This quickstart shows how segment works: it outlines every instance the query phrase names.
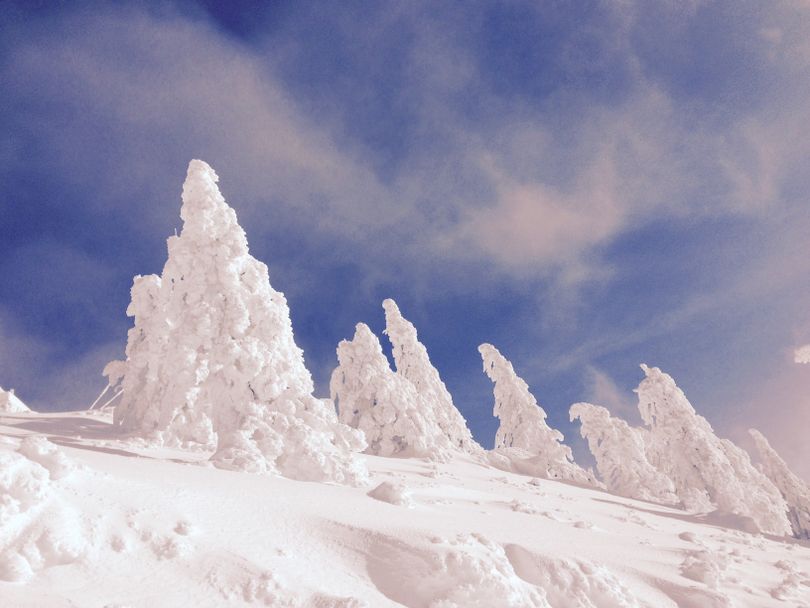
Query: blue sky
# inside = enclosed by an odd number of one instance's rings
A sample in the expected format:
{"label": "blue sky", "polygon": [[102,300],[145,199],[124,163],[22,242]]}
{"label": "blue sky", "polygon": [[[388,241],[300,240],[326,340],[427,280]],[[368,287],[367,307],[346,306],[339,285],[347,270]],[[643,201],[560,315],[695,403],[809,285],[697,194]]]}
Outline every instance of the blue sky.
{"label": "blue sky", "polygon": [[382,331],[382,299],[392,296],[413,322],[477,438],[488,447],[494,439],[491,386],[482,372],[476,345],[492,341],[511,361],[580,456],[584,446],[566,416],[570,403],[591,399],[636,422],[633,389],[641,379],[641,361],[672,374],[698,410],[724,435],[739,439],[748,425],[758,426],[798,470],[810,477],[810,368],[792,363],[792,349],[810,340],[810,169],[810,7],[800,2],[688,2],[324,3],[206,2],[150,3],[6,3],[0,29],[0,179],[0,382],[40,410],[85,406],[104,384],[99,372],[107,360],[121,357],[130,321],[124,314],[133,275],[159,272],[166,257],[165,239],[179,227],[179,194],[188,160],[201,157],[218,171],[223,192],[247,231],[252,253],[270,266],[271,283],[289,297],[296,335],[321,393],[325,393],[339,340],[351,336],[358,320]]}

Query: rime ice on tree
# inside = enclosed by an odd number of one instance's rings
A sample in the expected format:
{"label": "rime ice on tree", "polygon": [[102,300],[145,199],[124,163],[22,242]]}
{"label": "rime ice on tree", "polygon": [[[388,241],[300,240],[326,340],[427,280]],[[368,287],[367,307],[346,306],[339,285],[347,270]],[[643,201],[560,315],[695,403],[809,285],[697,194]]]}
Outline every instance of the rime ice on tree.
{"label": "rime ice on tree", "polygon": [[587,439],[590,450],[594,456],[598,470],[608,490],[623,496],[667,504],[674,504],[678,502],[672,481],[650,464],[646,457],[643,430],[629,426],[625,421],[611,416],[606,408],[586,403],[577,403],[570,407],[570,417],[572,421],[578,418],[581,422],[581,436]]}
{"label": "rime ice on tree", "polygon": [[294,339],[286,299],[269,285],[267,266],[249,255],[246,236],[217,187],[218,176],[205,162],[192,160],[183,189],[182,233],[168,239],[168,258],[161,276],[136,277],[132,289],[132,302],[126,312],[136,320],[128,335],[127,360],[104,368],[112,384],[120,378],[123,397],[114,414],[115,423],[125,430],[155,439],[165,444],[186,445],[196,443],[217,448],[211,460],[219,467],[262,472],[277,472],[292,478],[352,483],[364,479],[365,472],[351,453],[365,447],[359,433],[339,423],[332,403],[313,398],[313,382]]}
{"label": "rime ice on tree", "polygon": [[[521,472],[553,479],[559,479],[592,485],[598,485],[593,475],[573,462],[571,449],[562,443],[564,437],[558,430],[550,428],[546,422],[546,412],[540,407],[525,381],[516,374],[511,363],[491,344],[481,344],[478,349],[482,357],[484,371],[494,384],[494,414],[500,421],[495,442],[495,452],[508,457]],[[497,459],[492,462],[497,465]]]}
{"label": "rime ice on tree", "polygon": [[385,333],[391,341],[397,374],[412,384],[424,402],[424,408],[431,411],[431,416],[454,450],[459,450],[472,454],[479,454],[482,450],[473,438],[464,418],[455,406],[451,396],[429,358],[426,348],[417,338],[417,331],[413,324],[402,316],[398,307],[392,299],[386,299],[383,303],[386,321]]}
{"label": "rime ice on tree", "polygon": [[0,387],[0,412],[5,413],[23,413],[32,411],[25,405],[25,403],[16,396],[13,388],[7,391]]}
{"label": "rime ice on tree", "polygon": [[810,486],[791,471],[785,462],[772,447],[764,436],[755,429],[748,430],[755,442],[760,459],[759,469],[769,478],[780,491],[788,506],[788,516],[794,535],[799,538],[810,538]]}
{"label": "rime ice on tree", "polygon": [[646,453],[650,462],[673,481],[677,495],[686,508],[694,510],[709,510],[713,508],[751,518],[762,532],[783,535],[790,533],[790,525],[786,517],[787,507],[778,489],[752,465],[747,454],[728,440],[718,438],[706,419],[696,414],[695,410],[671,377],[660,370],[642,365],[646,376],[637,389],[640,413],[649,430]]}
{"label": "rime ice on tree", "polygon": [[426,403],[413,384],[392,370],[377,338],[365,324],[358,323],[352,341],[342,340],[337,349],[339,365],[333,372],[330,383],[331,395],[338,408],[340,421],[364,432],[368,445],[367,452],[378,456],[427,457],[444,460],[452,450],[450,440],[436,422],[434,410]]}

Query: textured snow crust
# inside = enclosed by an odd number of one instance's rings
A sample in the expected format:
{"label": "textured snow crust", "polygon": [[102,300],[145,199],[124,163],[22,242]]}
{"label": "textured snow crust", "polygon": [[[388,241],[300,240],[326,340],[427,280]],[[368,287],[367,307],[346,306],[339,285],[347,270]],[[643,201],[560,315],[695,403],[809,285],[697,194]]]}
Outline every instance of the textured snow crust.
{"label": "textured snow crust", "polygon": [[489,457],[490,463],[501,468],[528,475],[569,481],[596,486],[600,485],[593,474],[574,463],[571,449],[562,442],[564,437],[558,430],[550,428],[546,422],[546,412],[540,407],[525,381],[516,374],[511,363],[491,344],[481,344],[478,349],[482,357],[484,371],[494,384],[494,414],[500,422],[495,441],[495,447]]}
{"label": "textured snow crust", "polygon": [[111,384],[121,384],[121,401],[115,409],[115,423],[124,431],[153,440],[160,445],[215,449],[211,461],[218,467],[245,471],[277,473],[293,478],[354,484],[364,482],[366,473],[353,454],[366,446],[360,433],[338,422],[333,404],[313,397],[313,381],[294,338],[286,298],[270,286],[267,266],[250,256],[244,231],[218,189],[216,172],[200,160],[191,161],[183,189],[182,232],[168,239],[168,259],[161,274],[135,277],[128,314],[134,318],[134,327],[129,331],[125,362],[114,362],[105,369]]}

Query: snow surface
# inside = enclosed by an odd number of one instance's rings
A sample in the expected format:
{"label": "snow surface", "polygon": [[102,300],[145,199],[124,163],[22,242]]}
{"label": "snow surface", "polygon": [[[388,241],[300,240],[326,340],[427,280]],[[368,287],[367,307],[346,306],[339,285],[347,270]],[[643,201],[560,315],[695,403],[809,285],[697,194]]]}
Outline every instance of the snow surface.
{"label": "snow surface", "polygon": [[26,405],[24,402],[17,397],[13,389],[7,391],[0,387],[0,413],[18,413],[31,411]]}
{"label": "snow surface", "polygon": [[249,255],[246,235],[217,187],[218,176],[205,162],[195,159],[190,162],[182,196],[182,233],[168,238],[168,259],[161,275],[136,276],[127,314],[134,317],[134,327],[129,331],[125,362],[113,362],[104,369],[111,385],[121,384],[122,399],[115,409],[115,422],[121,429],[161,445],[215,450],[210,459],[217,467],[265,473],[280,473],[291,478],[355,484],[366,480],[366,471],[352,453],[366,447],[361,433],[339,422],[333,403],[314,398],[312,378],[304,363],[303,353],[295,343],[286,298],[270,286],[267,266]]}
{"label": "snow surface", "polygon": [[564,435],[546,424],[547,413],[540,407],[525,381],[516,374],[511,363],[491,344],[481,344],[478,349],[482,357],[484,371],[493,382],[495,402],[493,413],[500,421],[495,440],[495,448],[489,455],[490,462],[499,468],[546,478],[565,480],[591,485],[599,485],[592,473],[583,469],[574,463],[571,449],[562,443]]}
{"label": "snow surface", "polygon": [[[107,412],[0,415],[0,605],[21,608],[81,607],[286,606],[319,608],[532,607],[758,608],[810,606],[810,543],[752,533],[670,507],[615,496],[600,490],[496,470],[465,454],[447,463],[359,455],[371,473],[371,486],[361,487],[297,481],[278,476],[261,476],[211,467],[205,453],[133,442],[121,436]],[[383,484],[388,502],[367,495]],[[397,495],[408,495],[410,506],[395,504]]]}

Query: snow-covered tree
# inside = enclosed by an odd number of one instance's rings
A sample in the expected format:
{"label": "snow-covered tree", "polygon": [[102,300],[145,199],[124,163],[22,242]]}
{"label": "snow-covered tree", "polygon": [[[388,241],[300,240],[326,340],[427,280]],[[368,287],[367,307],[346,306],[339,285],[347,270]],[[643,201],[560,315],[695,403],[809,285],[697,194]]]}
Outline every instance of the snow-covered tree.
{"label": "snow-covered tree", "polygon": [[623,420],[611,416],[607,408],[587,403],[577,403],[570,407],[571,422],[578,418],[581,423],[581,434],[588,442],[589,447],[596,461],[598,471],[608,490],[623,496],[667,504],[676,504],[678,499],[674,492],[672,480],[652,466],[646,457],[643,430],[631,427]]}
{"label": "snow-covered tree", "polygon": [[136,319],[129,333],[125,361],[105,367],[112,383],[120,379],[122,398],[114,413],[115,423],[123,429],[167,444],[216,446],[211,460],[219,467],[261,472],[276,472],[292,478],[353,483],[363,479],[366,471],[351,453],[366,447],[359,432],[338,422],[333,403],[314,398],[312,379],[304,364],[303,353],[295,344],[286,298],[269,284],[267,266],[250,255],[245,234],[217,187],[218,176],[205,162],[192,160],[183,189],[182,233],[168,239],[168,259],[160,276],[135,277],[128,314]]}
{"label": "snow-covered tree", "polygon": [[546,422],[547,415],[531,393],[525,381],[516,374],[511,363],[491,344],[481,344],[478,349],[482,357],[484,371],[494,384],[494,415],[499,418],[500,423],[495,442],[495,454],[507,456],[515,468],[537,476],[571,481],[592,485],[598,485],[593,474],[574,463],[571,449],[562,443],[564,436],[559,431],[548,426]]}
{"label": "snow-covered tree", "polygon": [[23,413],[32,411],[25,405],[25,403],[16,396],[13,388],[7,391],[0,387],[0,413]]}
{"label": "snow-covered tree", "polygon": [[365,324],[358,323],[353,340],[342,340],[337,349],[339,365],[332,373],[330,385],[331,395],[338,408],[340,421],[364,432],[368,446],[366,452],[379,456],[426,457],[446,461],[454,449],[450,439],[439,425],[433,408],[419,393],[412,383],[392,370],[377,338]]}
{"label": "snow-covered tree", "polygon": [[791,529],[786,516],[787,506],[779,491],[770,480],[752,465],[747,453],[729,441],[719,439],[706,419],[696,414],[695,410],[671,377],[660,370],[642,365],[646,376],[637,389],[640,413],[650,432],[646,436],[646,453],[650,463],[673,481],[677,495],[686,508],[693,510],[709,510],[715,508],[721,511],[751,518],[761,531],[781,535],[789,534]]}
{"label": "snow-covered tree", "polygon": [[425,346],[418,340],[416,327],[401,315],[399,308],[391,298],[383,301],[386,321],[385,332],[392,344],[396,373],[413,385],[424,402],[423,408],[432,410],[432,416],[436,424],[449,441],[453,449],[477,455],[482,453],[482,448],[473,438],[465,420],[454,404],[452,398],[435,367],[431,363]]}
{"label": "snow-covered tree", "polygon": [[799,538],[810,538],[810,485],[793,473],[785,462],[772,447],[764,436],[757,429],[750,429],[749,432],[753,438],[756,445],[760,461],[759,468],[774,484],[780,491],[788,506],[788,516],[794,535]]}

